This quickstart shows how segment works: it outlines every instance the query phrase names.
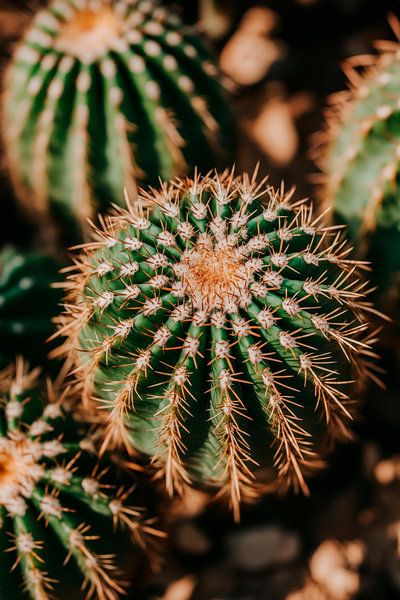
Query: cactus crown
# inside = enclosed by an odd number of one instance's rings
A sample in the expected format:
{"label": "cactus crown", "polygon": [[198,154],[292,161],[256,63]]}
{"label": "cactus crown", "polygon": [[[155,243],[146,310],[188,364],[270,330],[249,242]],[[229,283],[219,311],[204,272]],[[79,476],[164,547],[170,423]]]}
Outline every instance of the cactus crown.
{"label": "cactus crown", "polygon": [[[118,474],[112,461],[105,459],[99,465],[89,430],[75,421],[65,409],[67,390],[61,395],[48,383],[47,391],[38,387],[38,370],[28,372],[22,361],[18,360],[15,367],[11,367],[0,373],[0,543],[2,559],[0,586],[0,595],[37,600],[74,596],[82,586],[86,589],[85,597],[94,597],[104,600],[116,600],[124,591],[125,585],[120,576],[113,555],[109,554],[109,548],[116,548],[112,538],[119,532],[120,543],[124,538],[120,532],[126,530],[135,542],[142,544],[145,534],[153,532],[150,521],[145,521],[141,510],[129,505],[133,489],[109,486],[108,471],[113,471],[114,481],[118,481]],[[25,586],[25,594],[21,590],[21,580]]]}
{"label": "cactus crown", "polygon": [[137,180],[155,184],[159,176],[166,178],[186,173],[193,164],[206,169],[223,164],[232,154],[232,122],[216,69],[201,39],[155,0],[53,0],[47,8],[38,13],[14,56],[9,69],[4,102],[4,127],[7,155],[11,175],[18,194],[32,214],[42,220],[48,217],[84,228],[88,219],[115,203],[121,204],[124,187],[133,198]]}
{"label": "cactus crown", "polygon": [[75,56],[87,64],[119,45],[120,35],[124,38],[127,32],[124,23],[124,15],[118,13],[112,9],[111,3],[96,3],[89,4],[84,8],[76,8],[69,20],[61,22],[58,35],[55,39],[54,48],[64,54]]}
{"label": "cactus crown", "polygon": [[349,380],[370,373],[366,360],[371,353],[366,335],[364,281],[358,277],[359,264],[347,258],[348,250],[335,227],[323,227],[304,201],[292,202],[293,191],[286,193],[244,176],[236,178],[232,172],[220,176],[179,180],[143,195],[144,203],[152,201],[155,208],[149,213],[137,207],[122,210],[105,221],[96,241],[86,246],[67,285],[70,289],[59,333],[69,336],[58,352],[73,356],[78,366],[77,377],[85,385],[85,394],[109,410],[107,441],[123,441],[152,456],[156,464],[162,466],[169,492],[190,481],[215,486],[230,497],[236,515],[242,495],[254,492],[253,471],[260,466],[271,467],[280,485],[286,483],[307,490],[303,475],[321,464],[321,453],[327,438],[347,437],[352,402],[349,396]]}
{"label": "cactus crown", "polygon": [[[316,148],[317,160],[325,174],[324,193],[326,202],[332,205],[336,220],[347,225],[350,238],[354,240],[359,256],[366,256],[374,263],[379,264],[379,269],[374,270],[375,281],[382,290],[390,284],[393,273],[400,271],[399,254],[396,249],[400,241],[398,230],[400,221],[398,178],[400,154],[399,131],[398,123],[400,111],[399,102],[400,49],[399,43],[379,42],[377,56],[351,58],[344,68],[351,88],[334,96],[327,114],[328,128]],[[392,20],[394,30],[400,32],[398,24]]]}

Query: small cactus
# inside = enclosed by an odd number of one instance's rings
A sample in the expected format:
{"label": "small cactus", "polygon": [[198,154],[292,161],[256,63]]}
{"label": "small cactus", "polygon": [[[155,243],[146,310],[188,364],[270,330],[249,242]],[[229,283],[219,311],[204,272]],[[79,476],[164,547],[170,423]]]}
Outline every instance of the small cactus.
{"label": "small cactus", "polygon": [[336,221],[347,225],[349,236],[359,257],[365,257],[372,262],[374,283],[378,284],[378,295],[392,287],[400,273],[400,194],[398,181],[400,154],[399,104],[400,94],[399,78],[400,74],[400,50],[397,44],[383,44],[379,55],[368,59],[352,59],[346,71],[350,84],[350,91],[341,93],[334,97],[328,115],[328,141],[324,135],[323,153],[318,150],[326,177],[324,194],[327,202],[332,205]]}
{"label": "small cactus", "polygon": [[[220,496],[228,496],[237,517],[241,498],[255,493],[254,473],[260,467],[271,467],[273,482],[284,487],[285,483],[307,491],[304,475],[318,466],[331,439],[348,437],[352,408],[348,382],[363,379],[370,371],[366,359],[371,355],[364,317],[369,306],[364,297],[365,282],[358,276],[358,263],[347,259],[348,251],[335,228],[323,227],[304,201],[292,203],[293,191],[288,193],[227,172],[219,177],[172,182],[143,195],[143,203],[152,202],[155,207],[149,214],[139,207],[119,211],[105,222],[95,242],[86,246],[70,279],[65,314],[61,317],[60,334],[69,336],[57,353],[75,357],[77,375],[84,387],[84,397],[109,410],[106,444],[123,442],[151,456],[165,478],[168,492],[179,491],[189,482],[218,488]],[[264,196],[265,207],[258,201]]]}
{"label": "small cactus", "polygon": [[0,373],[0,545],[1,557],[0,598],[43,600],[93,597],[100,600],[115,600],[120,597],[126,587],[118,571],[115,558],[110,552],[110,548],[116,548],[116,539],[120,545],[128,533],[136,544],[143,543],[146,534],[154,531],[150,521],[145,521],[142,511],[132,506],[132,489],[119,486],[115,465],[105,458],[99,464],[87,428],[74,420],[65,407],[65,393],[60,395],[55,387],[38,385],[38,370],[29,373],[20,359],[16,364]]}
{"label": "small cactus", "polygon": [[35,364],[43,362],[50,349],[45,343],[48,337],[53,333],[54,327],[51,319],[57,315],[62,297],[62,292],[51,287],[52,283],[60,280],[57,266],[52,259],[36,253],[18,251],[11,247],[7,247],[0,252],[0,368],[4,367],[18,354],[22,354]]}
{"label": "small cactus", "polygon": [[16,191],[28,211],[46,225],[49,221],[84,229],[88,220],[114,203],[121,204],[124,188],[132,198],[138,181],[155,184],[160,176],[166,179],[186,172],[194,165],[204,169],[222,165],[232,154],[232,122],[217,75],[217,70],[200,38],[182,24],[177,16],[158,5],[157,0],[54,0],[34,18],[33,23],[15,53],[6,77],[3,126],[8,163]]}

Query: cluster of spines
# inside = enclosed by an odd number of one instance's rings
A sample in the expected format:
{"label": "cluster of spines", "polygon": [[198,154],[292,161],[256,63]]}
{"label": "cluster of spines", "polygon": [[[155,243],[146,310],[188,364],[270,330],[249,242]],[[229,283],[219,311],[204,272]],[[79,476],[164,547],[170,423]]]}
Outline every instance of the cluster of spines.
{"label": "cluster of spines", "polygon": [[[0,377],[1,413],[0,461],[1,465],[0,490],[1,533],[4,556],[11,556],[11,571],[0,588],[8,594],[18,593],[20,578],[15,578],[15,573],[20,569],[27,595],[36,600],[48,600],[59,596],[60,591],[58,578],[54,577],[54,567],[58,575],[73,560],[81,573],[83,590],[87,598],[95,597],[101,600],[115,600],[125,593],[126,583],[122,579],[113,554],[96,552],[96,544],[103,548],[105,540],[114,549],[112,537],[125,529],[134,542],[142,547],[148,535],[158,534],[151,519],[146,519],[142,510],[130,505],[133,489],[119,484],[110,484],[108,471],[117,472],[110,461],[97,462],[96,450],[87,427],[81,432],[79,423],[73,420],[65,408],[68,397],[68,389],[61,394],[49,383],[45,394],[47,403],[43,404],[38,385],[39,370],[29,372],[19,359],[15,366],[3,371]],[[105,519],[109,523],[99,532],[81,520],[80,512],[86,513],[86,519]],[[54,546],[56,538],[65,551],[64,563],[56,564],[60,556]],[[76,585],[76,581],[69,582],[65,576],[60,586]]]}
{"label": "cluster of spines", "polygon": [[[224,134],[217,123],[227,121],[227,112],[223,102],[220,85],[215,79],[218,70],[208,57],[201,41],[172,14],[154,0],[120,1],[114,3],[103,0],[79,2],[72,0],[59,0],[38,14],[31,29],[18,49],[8,73],[5,100],[5,136],[11,175],[21,198],[28,197],[30,206],[32,191],[35,199],[34,210],[43,216],[48,214],[48,199],[52,192],[54,173],[58,171],[57,184],[73,190],[74,205],[70,208],[78,217],[81,225],[85,227],[87,218],[94,216],[95,198],[100,189],[92,189],[93,158],[89,157],[92,131],[100,126],[106,138],[103,143],[107,173],[102,172],[95,186],[108,175],[109,194],[118,204],[124,186],[132,197],[136,192],[136,180],[156,181],[154,175],[168,177],[183,173],[189,164],[201,160],[197,149],[201,136],[220,161],[228,150],[222,149]],[[108,18],[102,26],[110,29],[109,33],[95,44],[80,46],[79,35],[65,41],[62,31],[79,11],[91,13],[106,11]],[[91,94],[100,81],[104,90],[104,127],[93,122],[90,115]],[[55,141],[60,144],[67,120],[71,122],[62,158],[56,156],[53,165],[50,157]],[[153,158],[145,168],[143,161],[148,152],[140,152],[137,165],[134,148],[141,150],[144,136],[152,145]],[[138,98],[142,121],[137,124],[132,108]],[[75,86],[73,107],[68,109],[67,89]],[[61,205],[66,201],[54,194],[58,210],[69,210]],[[39,111],[35,123],[31,122],[34,104]],[[29,138],[33,143],[24,149],[23,144]],[[65,115],[61,114],[63,102],[66,106]],[[20,167],[28,161],[29,169]],[[103,207],[109,201],[103,198]],[[175,111],[174,103],[181,107]],[[174,118],[177,111],[179,123]]]}
{"label": "cluster of spines", "polygon": [[[70,291],[59,333],[69,336],[58,352],[75,356],[76,374],[85,387],[84,394],[108,409],[109,434],[106,442],[117,441],[135,445],[135,433],[130,432],[130,417],[148,402],[150,411],[144,418],[158,423],[155,438],[160,446],[153,456],[155,463],[162,463],[168,491],[178,490],[191,479],[185,456],[192,432],[186,423],[194,419],[204,393],[210,402],[201,418],[213,422],[217,477],[223,494],[227,493],[236,512],[243,495],[254,492],[253,471],[258,462],[246,424],[254,420],[248,413],[252,399],[243,397],[240,389],[250,383],[272,432],[273,460],[280,481],[307,490],[303,474],[321,465],[312,435],[299,415],[302,400],[311,393],[328,438],[348,438],[352,404],[346,389],[352,378],[375,377],[367,361],[373,356],[364,313],[372,308],[365,298],[367,284],[357,271],[364,265],[348,258],[349,250],[335,227],[324,227],[304,202],[293,203],[292,195],[246,178],[235,178],[232,172],[218,177],[175,182],[143,195],[144,206],[151,200],[156,207],[152,213],[135,205],[105,220],[95,242],[88,245],[76,262],[69,282]],[[312,338],[325,348],[321,353],[308,339]],[[348,373],[343,379],[336,369],[340,366]],[[258,202],[262,196],[267,203],[262,209]],[[211,288],[219,279],[223,288]],[[171,364],[165,355],[169,352],[175,362]],[[297,387],[302,379],[303,392]],[[218,262],[223,255],[226,263]]]}

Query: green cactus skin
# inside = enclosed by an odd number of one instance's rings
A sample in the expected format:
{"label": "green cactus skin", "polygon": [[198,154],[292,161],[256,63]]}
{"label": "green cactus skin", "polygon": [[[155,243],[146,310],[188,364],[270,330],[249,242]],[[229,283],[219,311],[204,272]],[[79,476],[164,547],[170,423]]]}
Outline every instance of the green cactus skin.
{"label": "green cactus skin", "polygon": [[147,533],[154,533],[150,520],[146,521],[142,511],[132,506],[132,488],[124,488],[119,482],[116,467],[111,460],[105,458],[99,463],[88,428],[76,422],[65,407],[65,393],[60,395],[55,388],[42,386],[37,382],[38,370],[29,372],[19,359],[15,366],[2,371],[0,375],[0,546],[1,556],[0,597],[18,600],[49,600],[93,597],[100,600],[115,600],[121,597],[125,587],[110,548],[116,549],[131,538],[136,545],[145,541]]}
{"label": "green cactus skin", "polygon": [[[108,410],[108,432],[105,443],[125,443],[152,457],[166,481],[168,492],[179,491],[187,482],[218,488],[220,496],[227,496],[237,517],[241,499],[255,493],[254,473],[260,467],[271,468],[275,485],[293,484],[296,489],[307,490],[303,475],[321,465],[321,454],[332,439],[348,437],[352,401],[348,394],[349,380],[365,378],[370,351],[363,314],[369,306],[362,297],[365,284],[357,275],[357,263],[346,258],[348,252],[335,228],[323,228],[304,202],[291,203],[292,192],[277,191],[246,176],[235,178],[233,172],[218,177],[174,182],[143,196],[144,204],[151,199],[156,208],[148,215],[138,207],[122,210],[107,221],[93,244],[89,244],[77,261],[76,273],[70,276],[65,314],[60,319],[60,334],[69,336],[57,353],[72,356],[88,402]],[[264,197],[267,205],[263,208],[257,198]]]}
{"label": "green cactus skin", "polygon": [[0,368],[4,368],[18,354],[24,355],[33,364],[42,364],[51,348],[45,344],[47,339],[55,330],[52,320],[59,311],[63,292],[50,286],[55,282],[60,281],[57,264],[50,258],[33,252],[19,251],[11,247],[7,247],[0,252]]}
{"label": "green cactus skin", "polygon": [[233,153],[232,120],[215,67],[201,39],[189,28],[181,24],[179,18],[158,5],[158,0],[79,0],[53,0],[47,9],[39,13],[14,55],[6,80],[3,125],[10,173],[16,190],[27,209],[45,225],[50,214],[57,223],[85,228],[88,219],[107,209],[113,203],[121,204],[124,188],[132,199],[136,192],[136,180],[156,185],[160,177],[165,179],[187,173],[193,165],[205,170],[226,165]]}
{"label": "green cactus skin", "polygon": [[359,257],[367,257],[373,264],[373,280],[378,286],[378,294],[387,291],[400,276],[400,192],[398,178],[400,167],[400,88],[399,84],[400,70],[400,52],[397,45],[392,44],[377,57],[372,57],[364,74],[351,66],[347,69],[351,90],[334,97],[328,120],[328,149],[325,148],[322,167],[326,174],[325,200],[333,206],[336,222],[347,224],[349,236]]}

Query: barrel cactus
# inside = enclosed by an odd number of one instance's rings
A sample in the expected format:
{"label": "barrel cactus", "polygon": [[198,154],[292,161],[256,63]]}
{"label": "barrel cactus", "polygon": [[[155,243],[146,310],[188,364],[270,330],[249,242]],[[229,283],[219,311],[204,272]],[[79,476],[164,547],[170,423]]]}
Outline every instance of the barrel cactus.
{"label": "barrel cactus", "polygon": [[131,537],[136,545],[145,543],[147,534],[153,532],[152,522],[146,519],[143,512],[132,505],[133,495],[131,487],[123,487],[112,461],[106,458],[99,464],[87,427],[76,422],[65,407],[65,396],[52,387],[38,384],[36,371],[29,372],[20,359],[16,364],[0,373],[0,537],[1,557],[0,597],[39,600],[93,597],[106,600],[116,600],[124,591],[125,585],[118,570],[115,558],[110,551]]}
{"label": "barrel cactus", "polygon": [[205,169],[222,165],[233,152],[231,119],[216,69],[201,39],[189,28],[181,24],[179,18],[154,0],[53,0],[46,9],[39,12],[14,55],[6,78],[3,123],[8,163],[16,191],[28,211],[47,227],[53,222],[61,223],[69,231],[82,231],[88,220],[114,203],[121,204],[124,188],[133,199],[137,180],[151,184],[187,172],[193,165]]}
{"label": "barrel cactus", "polygon": [[41,254],[17,250],[11,247],[7,247],[0,252],[0,367],[4,367],[18,354],[23,354],[33,363],[38,364],[44,361],[50,349],[45,343],[47,339],[53,332],[52,318],[56,316],[62,297],[60,290],[52,288],[51,284],[60,280],[59,267],[53,260]]}
{"label": "barrel cactus", "polygon": [[359,257],[367,257],[373,264],[373,278],[378,287],[378,294],[389,290],[399,278],[400,268],[400,195],[398,178],[400,151],[400,129],[399,125],[400,111],[400,89],[399,85],[400,67],[398,49],[393,45],[367,62],[369,66],[362,74],[358,66],[347,68],[351,89],[334,97],[328,116],[328,148],[324,147],[322,167],[326,174],[325,192],[326,200],[333,208],[336,221],[347,225],[349,236]]}
{"label": "barrel cactus", "polygon": [[56,352],[71,356],[89,406],[106,408],[108,428],[105,444],[123,443],[151,456],[170,493],[178,492],[189,482],[216,488],[221,496],[227,496],[237,516],[241,500],[256,493],[258,468],[270,474],[271,485],[291,485],[306,492],[305,474],[321,465],[321,457],[332,440],[348,436],[352,410],[349,382],[369,375],[368,357],[371,353],[364,316],[369,307],[357,263],[347,258],[347,250],[335,228],[323,227],[304,201],[292,202],[293,191],[288,193],[227,172],[219,176],[176,181],[143,195],[143,207],[150,201],[155,207],[150,213],[133,206],[107,219],[95,242],[87,245],[69,277],[66,310],[61,318],[60,333],[68,338]]}

